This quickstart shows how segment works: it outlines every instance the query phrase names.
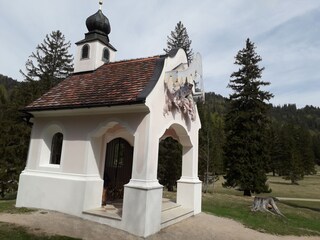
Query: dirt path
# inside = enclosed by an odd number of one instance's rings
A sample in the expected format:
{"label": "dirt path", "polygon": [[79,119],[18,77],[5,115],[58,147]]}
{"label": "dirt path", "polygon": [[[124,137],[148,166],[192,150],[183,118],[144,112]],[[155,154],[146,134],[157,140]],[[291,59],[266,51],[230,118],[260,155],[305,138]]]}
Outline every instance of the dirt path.
{"label": "dirt path", "polygon": [[320,202],[320,199],[316,199],[304,198],[295,198],[281,197],[277,197],[277,199],[281,201],[281,200],[288,201],[301,201],[316,202]]}
{"label": "dirt path", "polygon": [[[291,236],[281,237],[262,233],[246,228],[241,224],[232,220],[202,213],[198,215],[166,228],[154,235],[147,238],[149,240],[165,240],[169,239],[198,240],[269,240],[320,240],[320,237],[295,237]],[[6,222],[21,225],[30,228],[32,232],[38,233],[43,232],[52,235],[63,235],[86,240],[100,240],[104,239],[131,240],[143,239],[134,236],[123,231],[119,230],[103,225],[61,213],[53,212],[44,212],[38,211],[30,214],[0,214],[0,222]]]}

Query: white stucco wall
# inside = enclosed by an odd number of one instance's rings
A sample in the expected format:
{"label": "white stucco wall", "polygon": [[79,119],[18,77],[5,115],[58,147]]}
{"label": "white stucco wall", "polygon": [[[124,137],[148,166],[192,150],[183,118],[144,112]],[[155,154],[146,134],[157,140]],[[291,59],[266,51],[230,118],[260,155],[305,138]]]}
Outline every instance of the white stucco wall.
{"label": "white stucco wall", "polygon": [[[97,115],[89,116],[45,117],[39,117],[35,118],[32,132],[27,164],[25,170],[21,173],[17,199],[17,207],[30,207],[50,209],[68,213],[79,216],[85,210],[101,206],[101,198],[103,182],[102,180],[106,143],[111,140],[112,134],[106,136],[105,133],[117,123],[123,124],[125,130],[121,129],[114,133],[114,138],[122,136],[133,143],[133,134],[146,113]],[[64,137],[62,149],[61,161],[60,165],[54,165],[49,163],[50,157],[50,147],[46,142],[46,138],[50,139],[55,132],[62,132]]]}
{"label": "white stucco wall", "polygon": [[[91,71],[96,69],[106,63],[102,60],[103,52],[104,48],[106,47],[109,49],[110,55],[110,62],[114,62],[116,57],[116,52],[98,41],[94,41],[84,44],[78,45],[77,48],[77,53],[75,58],[74,67],[74,72],[80,72]],[[83,59],[81,58],[82,54],[82,47],[87,44],[89,45],[89,58]]]}

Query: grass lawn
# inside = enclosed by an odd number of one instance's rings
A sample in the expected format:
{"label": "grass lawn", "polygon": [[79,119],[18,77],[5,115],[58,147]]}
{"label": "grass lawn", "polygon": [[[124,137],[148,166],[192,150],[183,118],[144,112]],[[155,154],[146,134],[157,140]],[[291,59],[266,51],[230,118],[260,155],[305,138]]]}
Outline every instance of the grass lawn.
{"label": "grass lawn", "polygon": [[0,213],[9,213],[14,214],[25,213],[29,213],[34,211],[34,210],[26,208],[16,208],[15,205],[15,200],[0,200]]}
{"label": "grass lawn", "polygon": [[[222,187],[223,178],[221,176],[219,181],[215,183],[213,192],[213,185],[209,190],[214,193],[203,195],[203,211],[209,213],[219,216],[231,218],[240,222],[250,228],[263,232],[281,235],[316,235],[320,236],[320,202],[304,201],[287,201],[276,202],[279,209],[287,217],[284,218],[266,213],[254,212],[249,211],[254,198],[249,197],[242,197],[243,193],[234,189],[226,189]],[[269,184],[273,191],[268,194],[260,194],[267,196],[298,198],[305,198],[320,199],[320,175],[314,175],[312,176],[306,176],[304,180],[300,181],[298,185],[291,185],[289,181],[284,180],[280,177],[269,176]]]}
{"label": "grass lawn", "polygon": [[[268,183],[273,192],[269,193],[260,194],[262,197],[263,195],[277,197],[302,198],[320,199],[320,174],[317,175],[305,176],[303,180],[299,181],[299,185],[292,185],[289,180],[285,180],[280,177],[276,176],[276,177],[269,175],[268,178]],[[209,192],[211,192],[231,195],[242,196],[243,192],[238,191],[234,189],[229,189],[221,187],[224,180],[222,176],[220,176],[218,181],[214,185],[209,187]]]}
{"label": "grass lawn", "polygon": [[251,212],[250,208],[253,200],[253,198],[247,197],[216,193],[217,194],[203,194],[203,204],[202,209],[204,212],[211,213],[218,216],[227,217],[238,221],[250,228],[263,232],[281,235],[320,235],[320,212],[306,208],[302,208],[298,206],[291,206],[284,203],[276,203],[281,212],[287,217],[285,218],[266,213],[255,212]]}

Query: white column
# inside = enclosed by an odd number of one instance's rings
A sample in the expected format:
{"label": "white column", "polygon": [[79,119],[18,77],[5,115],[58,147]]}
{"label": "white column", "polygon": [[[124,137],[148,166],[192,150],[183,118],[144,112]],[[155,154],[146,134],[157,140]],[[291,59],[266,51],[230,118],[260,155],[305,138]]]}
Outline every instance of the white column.
{"label": "white column", "polygon": [[186,208],[193,209],[195,215],[201,212],[201,205],[202,183],[198,177],[198,131],[195,138],[194,136],[193,140],[193,147],[185,146],[183,148],[182,171],[182,176],[177,182],[177,203],[181,205],[182,207]]}
{"label": "white column", "polygon": [[157,176],[158,141],[150,127],[150,117],[148,114],[139,126],[135,134],[134,153],[133,161],[132,178],[129,183],[124,186],[124,197],[123,214],[122,218],[125,228],[125,230],[139,236],[146,237],[159,231],[161,226],[161,215],[162,193],[163,186],[158,183]]}

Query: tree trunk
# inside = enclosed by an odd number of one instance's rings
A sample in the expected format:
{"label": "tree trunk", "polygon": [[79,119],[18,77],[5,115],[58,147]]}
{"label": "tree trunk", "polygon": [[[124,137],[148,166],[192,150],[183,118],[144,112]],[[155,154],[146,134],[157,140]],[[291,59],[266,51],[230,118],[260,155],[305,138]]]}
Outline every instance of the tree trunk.
{"label": "tree trunk", "polygon": [[206,176],[205,187],[205,191],[203,192],[207,193],[208,189],[209,181],[209,168],[210,154],[210,150],[209,135],[209,130],[207,133],[207,152],[206,167]]}
{"label": "tree trunk", "polygon": [[277,207],[276,205],[273,197],[255,197],[254,200],[251,210],[255,212],[255,211],[268,212],[272,214],[276,214],[285,217],[280,211]]}
{"label": "tree trunk", "polygon": [[245,189],[244,192],[244,196],[251,196],[251,191],[247,189]]}

